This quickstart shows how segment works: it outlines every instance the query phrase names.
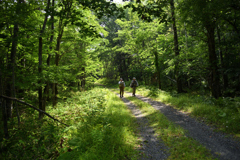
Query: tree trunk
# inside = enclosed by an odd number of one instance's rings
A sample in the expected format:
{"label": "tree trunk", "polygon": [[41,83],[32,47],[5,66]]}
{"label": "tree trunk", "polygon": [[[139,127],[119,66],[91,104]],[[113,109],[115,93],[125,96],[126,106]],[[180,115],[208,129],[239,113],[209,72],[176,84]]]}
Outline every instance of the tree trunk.
{"label": "tree trunk", "polygon": [[[43,46],[42,41],[42,37],[46,27],[47,19],[48,15],[46,12],[45,17],[42,29],[41,28],[39,39],[39,54],[38,52],[39,58],[39,64],[38,69],[39,75],[40,77],[38,82],[40,87],[39,86],[38,92],[39,98],[38,96],[39,105],[39,109],[43,110],[44,112],[45,110],[45,105],[43,108],[43,103],[42,88],[42,77],[41,79],[42,75],[41,76],[42,72],[42,48]],[[43,113],[39,112],[39,119],[42,119],[44,115]],[[48,0],[46,10],[49,10],[50,0]]]}
{"label": "tree trunk", "polygon": [[[187,54],[188,52],[188,36],[186,28],[186,24],[184,22],[184,29],[186,41],[185,46],[186,44],[186,49],[185,53],[186,57],[186,62],[188,62]],[[187,74],[187,78],[186,76],[187,80],[188,88],[191,88],[191,84],[189,78],[189,71]]]}
{"label": "tree trunk", "polygon": [[170,0],[171,12],[172,19],[172,23],[174,35],[174,49],[176,61],[175,62],[175,75],[177,83],[177,92],[179,93],[183,92],[182,86],[182,82],[179,68],[179,63],[178,59],[180,52],[178,46],[178,39],[177,30],[175,16],[175,11],[174,0]]}
{"label": "tree trunk", "polygon": [[220,48],[221,44],[221,37],[220,32],[218,27],[217,29],[217,33],[219,46],[218,51],[219,49],[219,53],[221,65],[221,72],[223,80],[223,87],[224,85],[223,89],[226,90],[228,86],[228,80],[227,80],[228,78],[226,74],[225,73],[226,67],[223,60],[223,51],[221,47]]}
{"label": "tree trunk", "polygon": [[[7,88],[6,95],[10,97],[14,96],[14,87],[16,87],[12,85],[14,85],[15,76],[14,69],[15,63],[15,59],[17,50],[18,36],[19,27],[18,29],[18,23],[15,23],[14,26],[13,36],[12,41],[12,45],[10,59],[10,63],[8,65],[8,71],[13,71],[12,75],[10,76],[9,76],[9,79],[7,83]],[[12,116],[12,112],[13,104],[11,100],[5,100],[7,101],[6,104],[7,119],[9,120]],[[21,1],[18,1],[18,5],[20,2]],[[12,77],[11,79],[10,77]]]}
{"label": "tree trunk", "polygon": [[218,61],[215,50],[215,35],[214,37],[215,25],[213,23],[209,22],[206,26],[207,34],[208,44],[209,60],[211,75],[211,85],[210,83],[211,88],[212,96],[217,99],[218,98],[221,96],[220,85],[220,83],[218,69],[217,63]]}
{"label": "tree trunk", "polygon": [[[55,65],[57,66],[59,65],[60,55],[59,53],[60,49],[60,45],[63,32],[63,29],[65,28],[63,28],[58,35],[57,40],[56,50],[55,59]],[[58,83],[56,82],[54,83],[53,84],[53,106],[55,107],[57,105],[57,101],[58,87]]]}
{"label": "tree trunk", "polygon": [[[47,80],[46,85],[44,89],[43,102],[43,108],[46,108],[46,103],[48,99],[49,102],[49,96],[50,82],[48,81]],[[54,0],[52,0],[51,16],[51,29],[52,33],[50,39],[50,43],[52,46],[54,32]],[[51,54],[48,54],[47,63],[48,68],[50,66]],[[51,53],[52,50],[52,47],[51,45],[49,49]]]}
{"label": "tree trunk", "polygon": [[8,114],[7,116],[6,104],[6,100],[5,100],[2,98],[1,104],[2,102],[1,106],[2,104],[2,111],[3,119],[4,133],[5,138],[8,139],[9,137],[8,129],[8,125],[7,120],[8,122],[7,118]]}
{"label": "tree trunk", "polygon": [[[8,130],[7,119],[6,104],[6,99],[5,101],[2,97],[0,100],[0,106],[2,110],[2,114],[3,126],[4,132],[4,136],[7,140],[9,137]],[[3,75],[1,69],[0,70],[0,95],[3,95],[4,90],[3,83],[3,77],[2,79]],[[2,58],[1,61],[2,63],[0,64],[3,64],[3,62]]]}
{"label": "tree trunk", "polygon": [[82,70],[83,72],[81,76],[81,86],[84,91],[85,87],[85,67],[82,67]]}

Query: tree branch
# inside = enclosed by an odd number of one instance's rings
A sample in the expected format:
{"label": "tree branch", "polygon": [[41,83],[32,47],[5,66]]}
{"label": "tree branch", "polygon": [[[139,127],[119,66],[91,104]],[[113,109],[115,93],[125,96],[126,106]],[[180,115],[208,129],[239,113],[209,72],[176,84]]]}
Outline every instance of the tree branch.
{"label": "tree branch", "polygon": [[62,122],[57,119],[56,119],[52,116],[42,110],[41,110],[37,108],[32,105],[25,102],[12,97],[8,97],[3,95],[0,95],[0,97],[7,99],[13,100],[28,106],[42,113],[43,113],[52,119],[59,122],[60,123],[64,125],[69,127],[70,126]]}

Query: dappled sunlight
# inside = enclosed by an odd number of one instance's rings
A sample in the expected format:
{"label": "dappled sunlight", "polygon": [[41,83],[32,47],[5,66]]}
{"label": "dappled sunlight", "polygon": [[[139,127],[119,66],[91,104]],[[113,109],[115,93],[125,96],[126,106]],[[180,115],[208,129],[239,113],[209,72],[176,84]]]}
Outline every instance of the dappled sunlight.
{"label": "dappled sunlight", "polygon": [[[78,148],[76,153],[78,158],[83,159],[87,157],[103,157],[100,159],[111,159],[115,157],[121,158],[126,157],[133,158],[137,155],[135,149],[138,142],[135,134],[134,119],[131,114],[121,100],[116,96],[108,91],[109,92],[104,93],[105,100],[102,105],[106,108],[99,113],[85,110],[85,112],[90,112],[83,116],[83,121],[77,125],[77,133],[73,132],[72,138],[69,142],[73,148]],[[60,159],[65,159],[63,158],[68,157],[72,154],[68,152],[60,156]],[[82,115],[84,113],[79,113]]]}
{"label": "dappled sunlight", "polygon": [[[203,159],[207,158],[204,156],[208,155],[208,159],[212,159],[211,154],[206,148],[201,145],[196,141],[190,138],[186,137],[186,135],[184,135],[188,132],[186,131],[179,126],[170,121],[169,119],[160,112],[152,107],[152,106],[145,102],[142,102],[143,98],[140,100],[134,97],[129,97],[134,104],[142,107],[139,107],[142,112],[147,114],[145,116],[149,121],[150,125],[154,128],[155,134],[161,138],[164,142],[170,148],[170,152],[171,154],[169,158],[172,159]],[[180,121],[176,123],[183,123]]]}
{"label": "dappled sunlight", "polygon": [[[161,102],[165,103],[166,105],[170,105],[181,112],[192,115],[198,117],[202,117],[202,121],[216,125],[219,130],[230,133],[234,133],[235,134],[239,132],[240,130],[240,126],[236,124],[238,124],[237,119],[239,120],[239,114],[237,108],[238,101],[234,102],[233,100],[228,100],[228,98],[220,99],[216,100],[212,98],[203,96],[185,93],[180,94],[172,93],[167,92],[159,90],[154,89],[150,90],[145,87],[145,90],[138,90],[139,95],[148,96],[152,99]],[[142,101],[148,102],[148,98],[141,97]],[[151,95],[151,92],[157,93],[157,97],[156,95]],[[224,125],[225,121],[229,121],[228,125]],[[160,108],[160,106],[157,107]]]}

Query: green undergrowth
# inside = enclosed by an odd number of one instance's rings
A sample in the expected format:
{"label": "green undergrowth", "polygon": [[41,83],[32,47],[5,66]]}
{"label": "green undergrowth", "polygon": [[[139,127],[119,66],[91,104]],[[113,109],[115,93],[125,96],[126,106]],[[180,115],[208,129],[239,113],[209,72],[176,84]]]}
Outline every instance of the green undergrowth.
{"label": "green undergrowth", "polygon": [[108,78],[103,78],[98,80],[94,83],[98,84],[107,85],[109,87],[114,88],[118,87],[118,84],[119,80],[107,79]]}
{"label": "green undergrowth", "polygon": [[198,142],[194,140],[191,138],[184,136],[186,135],[186,131],[177,125],[167,119],[164,115],[147,103],[141,101],[134,97],[130,97],[127,95],[126,97],[137,106],[139,107],[142,113],[146,116],[149,121],[150,126],[154,128],[156,135],[157,136],[164,141],[164,144],[168,146],[170,154],[171,155],[167,158],[170,159],[203,159],[207,160],[213,159],[209,151]]}
{"label": "green undergrowth", "polygon": [[[103,78],[104,79],[100,79],[94,83],[97,84],[101,84],[106,86],[110,88],[118,88],[119,86],[118,81],[119,83],[119,80],[115,80]],[[129,86],[130,86],[131,81],[124,81],[125,83],[126,88],[124,89],[126,89],[130,88],[131,89]],[[138,81],[139,85],[140,84],[142,83]]]}
{"label": "green undergrowth", "polygon": [[[160,90],[155,87],[143,86],[139,86],[136,91],[136,94],[140,94],[140,95],[152,98],[153,100],[160,101],[164,103],[172,106],[179,110],[183,111],[192,116],[196,117],[200,120],[207,123],[207,124],[212,125],[216,128],[216,131],[221,131],[227,133],[232,134],[240,138],[240,123],[239,125],[240,117],[240,98],[223,98],[215,99],[211,97],[207,96],[199,95],[195,94],[185,93],[180,94],[168,92]],[[125,91],[132,92],[132,88],[126,86]]]}
{"label": "green undergrowth", "polygon": [[69,91],[62,95],[63,99],[59,102],[57,107],[54,108],[47,106],[47,112],[59,120],[69,125],[69,128],[45,116],[43,120],[39,121],[38,118],[38,112],[34,111],[31,111],[31,116],[29,116],[30,111],[21,115],[22,122],[19,128],[17,127],[9,129],[11,136],[8,140],[4,139],[0,143],[1,150],[0,159],[78,159],[87,160],[100,159],[104,160],[113,159],[137,159],[138,152],[135,149],[138,143],[136,134],[136,129],[134,125],[134,118],[121,100],[112,93],[106,89],[96,87],[89,91],[82,92],[74,91]]}
{"label": "green undergrowth", "polygon": [[[138,139],[136,135],[136,129],[134,125],[135,120],[132,116],[130,112],[124,104],[116,95],[112,93],[107,90],[101,89],[103,90],[102,95],[102,105],[96,105],[93,103],[90,105],[82,104],[86,107],[82,107],[79,112],[79,120],[73,126],[68,129],[66,139],[69,139],[68,144],[72,151],[61,154],[58,159],[73,159],[90,160],[99,159],[103,160],[114,159],[137,159],[138,152],[135,149],[138,143]],[[91,94],[94,96],[99,96],[99,92],[93,90]]]}

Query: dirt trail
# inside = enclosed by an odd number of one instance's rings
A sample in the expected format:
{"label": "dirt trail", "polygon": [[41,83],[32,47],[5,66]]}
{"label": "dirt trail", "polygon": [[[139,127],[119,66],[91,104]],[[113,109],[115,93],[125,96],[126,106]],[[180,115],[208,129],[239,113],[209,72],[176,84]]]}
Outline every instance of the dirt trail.
{"label": "dirt trail", "polygon": [[[141,147],[138,149],[142,152],[140,160],[162,160],[167,159],[168,155],[167,150],[168,152],[168,148],[164,145],[163,141],[159,141],[159,139],[154,135],[154,131],[152,127],[149,126],[147,118],[141,112],[135,105],[128,100],[124,98],[122,98],[123,101],[128,107],[136,118],[137,119],[138,129],[140,133],[141,141]],[[118,96],[120,95],[118,94],[117,94]]]}
{"label": "dirt trail", "polygon": [[[229,135],[217,132],[214,132],[212,128],[203,123],[199,122],[196,120],[183,113],[178,111],[172,107],[164,104],[160,102],[151,100],[150,98],[139,96],[141,95],[136,95],[137,98],[143,101],[148,103],[165,115],[167,118],[176,124],[180,126],[189,132],[187,136],[191,137],[196,140],[198,141],[208,149],[210,150],[213,156],[220,159],[221,160],[240,160],[240,146],[239,142],[235,141],[231,136],[229,138]],[[131,93],[127,92],[127,94],[131,95]]]}

